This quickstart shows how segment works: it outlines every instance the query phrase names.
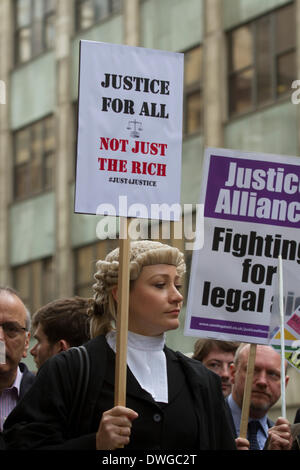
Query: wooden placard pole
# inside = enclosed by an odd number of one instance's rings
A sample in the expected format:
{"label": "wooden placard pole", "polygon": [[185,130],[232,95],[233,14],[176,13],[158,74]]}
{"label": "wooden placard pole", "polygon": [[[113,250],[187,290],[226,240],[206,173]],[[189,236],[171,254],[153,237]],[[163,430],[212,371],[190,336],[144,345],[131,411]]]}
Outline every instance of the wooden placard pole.
{"label": "wooden placard pole", "polygon": [[279,255],[278,260],[278,271],[279,293],[279,299],[280,321],[280,332],[281,354],[281,416],[286,418],[286,406],[285,385],[285,373],[286,375],[285,368],[285,329],[284,308],[283,285],[283,276],[282,257],[283,256]]}
{"label": "wooden placard pole", "polygon": [[243,400],[241,420],[240,427],[240,437],[247,438],[247,432],[249,415],[250,403],[251,393],[253,378],[255,361],[256,353],[256,344],[250,344],[250,350],[248,359],[247,370]]}
{"label": "wooden placard pole", "polygon": [[129,219],[120,216],[119,262],[118,291],[118,303],[116,329],[116,355],[115,378],[115,391],[114,402],[115,406],[119,405],[126,406],[126,391],[127,369],[127,348],[128,326],[129,287],[129,267],[130,245],[130,239],[128,233],[128,229]]}

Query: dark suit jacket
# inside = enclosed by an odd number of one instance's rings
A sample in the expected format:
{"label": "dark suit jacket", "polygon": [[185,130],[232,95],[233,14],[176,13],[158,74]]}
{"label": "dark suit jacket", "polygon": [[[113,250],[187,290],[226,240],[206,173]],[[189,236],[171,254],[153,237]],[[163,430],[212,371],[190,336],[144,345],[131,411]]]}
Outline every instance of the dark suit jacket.
{"label": "dark suit jacket", "polygon": [[[103,391],[103,386],[105,382],[109,347],[104,337],[100,336],[85,344],[90,360],[90,373],[87,394],[80,399],[84,404],[81,419],[77,420],[78,413],[73,413],[72,408],[76,391],[79,386],[78,360],[75,360],[71,349],[51,358],[40,368],[34,384],[24,398],[11,413],[4,426],[4,436],[8,449],[50,449],[95,450],[95,439],[101,416],[97,415],[99,404],[99,397]],[[225,410],[225,404],[220,384],[220,378],[206,368],[198,361],[188,358],[180,353],[176,353],[166,348],[167,360],[176,360],[182,368],[193,397],[194,410],[198,420],[198,429],[199,441],[196,448],[213,450],[222,449],[235,450],[236,446],[230,428]],[[127,381],[128,393],[146,393],[142,389],[138,392],[133,389],[137,385],[130,383],[131,377],[128,369]],[[145,448],[148,448],[148,442],[145,442]],[[69,416],[75,416],[72,421]]]}
{"label": "dark suit jacket", "polygon": [[23,374],[20,387],[20,391],[19,400],[23,398],[26,393],[31,387],[34,382],[36,377],[33,373],[29,371],[27,367],[24,363],[20,363],[19,366],[20,369]]}
{"label": "dark suit jacket", "polygon": [[[23,398],[26,393],[31,387],[35,379],[35,375],[31,372],[29,371],[27,367],[24,363],[20,363],[19,366],[22,373],[23,373],[21,381],[20,388],[19,401]],[[5,448],[4,442],[3,440],[2,433],[0,433],[0,450],[6,449]]]}

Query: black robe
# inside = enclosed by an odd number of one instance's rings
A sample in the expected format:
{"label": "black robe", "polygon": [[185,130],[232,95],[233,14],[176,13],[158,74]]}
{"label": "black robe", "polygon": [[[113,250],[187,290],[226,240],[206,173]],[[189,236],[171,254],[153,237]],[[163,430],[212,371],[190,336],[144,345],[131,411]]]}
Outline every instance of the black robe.
{"label": "black robe", "polygon": [[[79,366],[71,350],[59,354],[48,360],[41,368],[32,387],[9,416],[4,426],[4,437],[7,449],[28,449],[95,450],[96,433],[100,422],[99,407],[99,399],[113,367],[108,367],[111,350],[103,336],[99,336],[86,344],[90,360],[90,370],[88,387],[85,396],[78,399],[83,406],[82,412],[78,414],[74,406],[76,392],[79,388]],[[190,395],[196,424],[195,429],[196,442],[191,445],[192,450],[231,450],[236,449],[226,410],[219,377],[204,367],[201,363],[165,347],[168,371],[172,369],[171,360],[179,368],[184,379],[183,384]],[[155,410],[156,402],[150,403],[151,397],[143,396],[146,392],[139,387],[129,368],[127,368],[127,394],[132,396],[136,395],[136,399],[149,399],[146,406],[153,406],[153,416],[158,414]],[[145,425],[148,437],[144,449],[163,449],[155,438],[158,433],[147,428],[152,424],[148,420]],[[159,422],[156,416],[153,420],[154,431],[156,425],[160,426],[160,432],[166,436],[169,430],[165,428],[163,420]],[[139,426],[143,429],[143,412],[139,412]],[[130,449],[136,449],[133,437],[130,443]],[[165,445],[169,448],[176,447],[166,440]],[[179,426],[189,426],[183,419]],[[172,416],[169,416],[168,426],[172,425]],[[185,402],[180,405],[185,408]],[[170,390],[170,376],[168,376]],[[133,431],[135,425],[133,420]]]}

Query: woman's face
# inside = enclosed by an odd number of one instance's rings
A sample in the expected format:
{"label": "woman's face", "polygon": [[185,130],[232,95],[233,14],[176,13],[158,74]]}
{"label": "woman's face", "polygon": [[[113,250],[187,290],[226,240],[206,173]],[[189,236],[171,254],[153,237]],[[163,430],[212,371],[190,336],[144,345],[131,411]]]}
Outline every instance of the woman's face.
{"label": "woman's face", "polygon": [[181,282],[175,266],[162,264],[143,267],[137,280],[133,282],[129,298],[129,330],[135,333],[147,336],[157,336],[169,330],[176,329],[179,325],[179,315],[182,304],[183,297],[179,291],[181,287]]}

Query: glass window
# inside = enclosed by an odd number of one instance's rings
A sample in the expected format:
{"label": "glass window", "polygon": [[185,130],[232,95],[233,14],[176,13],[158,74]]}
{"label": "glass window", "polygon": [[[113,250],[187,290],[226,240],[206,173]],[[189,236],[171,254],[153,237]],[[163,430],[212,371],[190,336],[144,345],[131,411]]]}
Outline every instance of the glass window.
{"label": "glass window", "polygon": [[22,299],[26,306],[30,307],[31,301],[31,289],[30,284],[31,286],[30,277],[30,265],[24,265],[13,269],[13,283],[14,287],[20,295]]}
{"label": "glass window", "polygon": [[52,13],[46,16],[44,24],[45,25],[44,30],[44,46],[46,50],[51,49],[54,47],[55,39],[55,15],[56,14]]}
{"label": "glass window", "polygon": [[202,108],[203,110],[202,96],[200,90],[186,95],[186,134],[192,134],[200,131],[202,123]]}
{"label": "glass window", "polygon": [[55,145],[54,120],[51,116],[25,128],[25,129],[16,132],[14,137],[15,147],[14,182],[14,193],[15,199],[25,198],[53,187],[53,172]]}
{"label": "glass window", "polygon": [[277,92],[278,96],[285,94],[290,92],[291,88],[291,83],[294,81],[297,74],[296,69],[296,55],[295,50],[291,52],[278,56],[276,64]]}
{"label": "glass window", "polygon": [[[45,7],[45,13],[49,13],[50,12],[52,13],[55,9],[55,4],[57,0],[44,0],[45,5],[44,9]],[[39,1],[41,0],[37,0],[35,1]]]}
{"label": "glass window", "polygon": [[44,259],[38,260],[24,265],[13,268],[12,275],[13,273],[13,287],[17,290],[25,304],[29,309],[32,314],[39,308],[55,298],[53,260],[52,258],[46,258]]}
{"label": "glass window", "polygon": [[15,167],[14,181],[15,195],[15,199],[20,199],[24,197],[28,194],[29,190],[29,173],[28,166],[26,165],[19,165]]}
{"label": "glass window", "polygon": [[76,295],[87,297],[92,297],[94,293],[92,287],[95,281],[94,276],[96,269],[96,264],[97,260],[105,258],[106,254],[118,246],[118,240],[111,240],[109,239],[76,249],[74,253],[75,259],[75,283],[74,290]]}
{"label": "glass window", "polygon": [[274,101],[279,97],[290,91],[292,81],[296,79],[296,56],[295,52],[296,36],[295,4],[292,3],[286,6],[276,10],[233,30],[228,33],[228,57],[229,79],[229,114],[232,115],[253,110],[260,106]]}
{"label": "glass window", "polygon": [[16,3],[16,15],[17,23],[19,27],[29,26],[31,22],[31,0],[18,0]]}
{"label": "glass window", "polygon": [[230,67],[232,71],[237,71],[243,69],[247,67],[252,66],[253,62],[253,40],[251,26],[248,25],[241,27],[231,33],[231,62]]}
{"label": "glass window", "polygon": [[95,21],[95,17],[93,5],[93,0],[88,0],[84,1],[78,2],[78,29],[81,30],[86,29],[93,25]]}
{"label": "glass window", "polygon": [[15,198],[22,198],[28,192],[29,184],[29,176],[30,154],[30,131],[27,129],[19,131],[16,135],[15,140],[15,169],[14,176]]}
{"label": "glass window", "polygon": [[276,91],[279,96],[284,94],[290,91],[291,83],[295,78],[297,73],[296,70],[296,54],[295,50],[296,38],[296,31],[295,12],[294,5],[292,4],[278,11],[275,18],[276,26],[276,83],[277,87]]}
{"label": "glass window", "polygon": [[239,113],[247,111],[252,105],[252,90],[253,74],[253,70],[250,69],[235,75],[231,79],[231,85],[230,106],[231,112],[235,113]]}
{"label": "glass window", "polygon": [[276,52],[279,53],[284,52],[295,47],[296,39],[296,32],[295,11],[294,4],[291,4],[281,9],[275,13],[276,31]]}
{"label": "glass window", "polygon": [[76,0],[76,26],[77,30],[83,30],[88,28],[100,21],[121,10],[122,0]]}
{"label": "glass window", "polygon": [[19,131],[16,135],[16,163],[19,164],[26,163],[29,161],[30,157],[30,131],[27,127],[26,129]]}
{"label": "glass window", "polygon": [[35,262],[30,263],[29,272],[31,284],[31,303],[33,313],[38,307],[39,306],[43,304],[42,291],[43,293],[43,286],[41,282],[39,281],[42,279],[43,273],[43,262],[39,261],[35,261]]}
{"label": "glass window", "polygon": [[184,83],[186,87],[190,86],[197,82],[201,80],[202,58],[202,48],[199,46],[185,53],[184,62],[185,66],[184,75]]}
{"label": "glass window", "polygon": [[31,180],[32,190],[34,193],[42,191],[42,162],[43,140],[43,123],[39,122],[32,126],[31,133],[31,160],[30,164],[31,168]]}
{"label": "glass window", "polygon": [[267,16],[257,21],[256,30],[256,47],[257,81],[257,102],[260,103],[266,102],[272,99],[272,54],[271,31],[271,16]]}
{"label": "glass window", "polygon": [[31,59],[31,29],[29,28],[22,28],[21,30],[17,32],[16,38],[17,52],[17,62],[25,62]]}
{"label": "glass window", "polygon": [[48,258],[44,260],[43,261],[43,270],[42,274],[43,278],[42,294],[43,304],[47,303],[51,301],[55,298],[55,287],[54,266],[53,260],[52,258]]}
{"label": "glass window", "polygon": [[32,57],[36,56],[42,52],[43,50],[43,1],[35,0],[32,5],[33,11],[33,17],[34,21],[32,21]]}
{"label": "glass window", "polygon": [[47,50],[52,48],[54,44],[55,28],[54,20],[55,20],[55,0],[15,0],[15,62],[18,64],[25,62]]}
{"label": "glass window", "polygon": [[104,18],[109,15],[112,2],[108,2],[107,0],[94,0],[95,10],[95,17],[98,18]]}
{"label": "glass window", "polygon": [[185,52],[184,63],[184,131],[185,135],[190,135],[201,131],[202,127],[202,112],[203,106],[201,89],[202,67],[202,49],[200,46]]}
{"label": "glass window", "polygon": [[92,260],[96,258],[94,247],[93,245],[90,246],[84,247],[78,250],[77,249],[76,264],[76,278],[78,285],[82,286],[86,284],[90,285],[92,281],[93,272],[96,266],[92,266]]}
{"label": "glass window", "polygon": [[54,182],[54,163],[55,141],[55,133],[54,120],[51,116],[44,120],[44,158],[43,173],[44,189],[52,189]]}

